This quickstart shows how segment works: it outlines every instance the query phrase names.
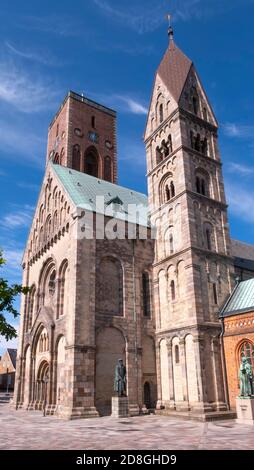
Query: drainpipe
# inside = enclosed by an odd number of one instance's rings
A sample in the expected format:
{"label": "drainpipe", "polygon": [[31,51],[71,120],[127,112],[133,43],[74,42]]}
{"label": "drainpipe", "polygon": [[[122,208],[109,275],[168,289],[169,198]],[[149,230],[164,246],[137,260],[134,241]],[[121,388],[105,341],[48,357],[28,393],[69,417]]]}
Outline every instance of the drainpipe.
{"label": "drainpipe", "polygon": [[226,367],[225,350],[223,337],[224,337],[225,328],[223,312],[226,308],[232,296],[236,290],[240,282],[239,278],[236,279],[236,284],[231,294],[220,311],[221,312],[221,316],[219,318],[221,322],[221,332],[219,336],[220,340],[221,351],[222,361],[223,376],[224,386],[225,395],[226,399],[226,403],[229,411],[230,409],[230,404],[228,386],[227,371]]}
{"label": "drainpipe", "polygon": [[219,336],[220,338],[220,342],[222,361],[222,369],[223,375],[224,389],[226,401],[227,409],[230,410],[230,405],[228,387],[227,373],[226,366],[225,351],[224,344],[224,340],[223,340],[225,329],[224,321],[224,317],[222,317],[220,318],[221,324],[221,332]]}
{"label": "drainpipe", "polygon": [[132,242],[132,273],[133,293],[133,317],[135,325],[135,356],[136,368],[137,388],[137,405],[138,403],[138,389],[139,383],[138,370],[138,366],[137,345],[137,338],[138,334],[137,329],[137,322],[136,301],[136,296],[135,275],[135,239],[133,239]]}

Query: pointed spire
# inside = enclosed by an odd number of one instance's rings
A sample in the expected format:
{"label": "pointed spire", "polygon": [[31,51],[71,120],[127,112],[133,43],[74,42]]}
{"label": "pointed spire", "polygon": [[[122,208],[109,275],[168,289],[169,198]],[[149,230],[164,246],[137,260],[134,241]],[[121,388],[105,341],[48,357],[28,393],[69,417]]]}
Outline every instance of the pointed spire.
{"label": "pointed spire", "polygon": [[192,65],[192,62],[176,45],[173,38],[173,29],[171,23],[171,15],[167,14],[166,18],[168,21],[168,25],[169,45],[157,70],[157,73],[160,77],[176,101],[177,102],[179,101],[181,94],[189,72]]}

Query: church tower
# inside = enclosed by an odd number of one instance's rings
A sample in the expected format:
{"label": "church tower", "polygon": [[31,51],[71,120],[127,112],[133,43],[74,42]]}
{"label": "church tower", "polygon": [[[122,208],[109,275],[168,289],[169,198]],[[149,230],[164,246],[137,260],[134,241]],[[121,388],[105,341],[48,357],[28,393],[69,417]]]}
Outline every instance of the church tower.
{"label": "church tower", "polygon": [[48,133],[47,162],[50,160],[53,162],[113,183],[117,182],[117,164],[116,141],[116,112],[81,95],[70,91],[65,98],[49,127]]}
{"label": "church tower", "polygon": [[174,43],[172,27],[169,31],[169,45],[156,73],[145,134],[149,203],[152,223],[156,228],[156,247],[153,268],[154,296],[155,300],[156,330],[158,399],[157,408],[167,410],[190,411],[207,417],[209,412],[224,412],[228,410],[225,374],[222,363],[220,336],[221,327],[218,318],[218,310],[232,289],[234,268],[230,250],[230,240],[221,163],[218,146],[218,125],[213,111],[192,61]]}

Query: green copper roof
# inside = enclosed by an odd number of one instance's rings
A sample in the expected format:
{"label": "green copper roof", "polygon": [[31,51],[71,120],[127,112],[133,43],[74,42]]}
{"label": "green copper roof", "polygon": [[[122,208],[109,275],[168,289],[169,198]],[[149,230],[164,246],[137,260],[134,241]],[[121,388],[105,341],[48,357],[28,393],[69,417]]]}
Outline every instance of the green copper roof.
{"label": "green copper roof", "polygon": [[248,280],[240,282],[235,288],[226,304],[223,308],[221,312],[221,316],[228,316],[231,314],[242,313],[246,311],[254,310],[254,278]]}
{"label": "green copper roof", "polygon": [[[148,203],[146,195],[115,184],[106,181],[72,169],[50,162],[51,167],[64,187],[72,201],[77,207],[89,210],[98,213],[110,216],[114,215],[118,219],[127,220],[133,223],[145,226],[149,226],[148,217]],[[133,207],[137,207],[137,212],[134,213]]]}

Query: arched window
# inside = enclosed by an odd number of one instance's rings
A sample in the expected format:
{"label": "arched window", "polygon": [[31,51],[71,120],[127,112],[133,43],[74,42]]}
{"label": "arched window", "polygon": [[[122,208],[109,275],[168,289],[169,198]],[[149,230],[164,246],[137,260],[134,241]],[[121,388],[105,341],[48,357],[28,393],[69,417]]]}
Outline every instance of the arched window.
{"label": "arched window", "polygon": [[53,297],[55,293],[56,285],[56,272],[54,269],[50,275],[48,285],[48,291],[50,296]]}
{"label": "arched window", "polygon": [[66,298],[65,300],[66,290],[66,275],[68,264],[67,260],[65,260],[62,264],[62,265],[59,272],[59,282],[58,299],[57,318],[64,314],[65,310],[65,304]]}
{"label": "arched window", "polygon": [[196,180],[196,189],[197,193],[200,193],[201,192],[200,179],[197,175]]}
{"label": "arched window", "polygon": [[157,146],[156,151],[156,163],[159,164],[163,159],[163,155],[159,147],[160,146]]}
{"label": "arched window", "polygon": [[210,194],[209,187],[209,176],[207,172],[205,170],[201,169],[197,169],[195,173],[196,177],[196,192],[202,195],[209,197],[209,192]]}
{"label": "arched window", "polygon": [[56,231],[58,224],[58,214],[56,210],[53,217],[53,231]]}
{"label": "arched window", "polygon": [[91,119],[91,124],[92,128],[95,128],[95,116],[92,116]]}
{"label": "arched window", "polygon": [[172,139],[171,133],[168,138],[168,143],[169,151],[171,154],[173,150]]}
{"label": "arched window", "polygon": [[28,299],[27,313],[27,317],[25,325],[25,330],[26,332],[31,329],[33,321],[34,311],[35,305],[35,301],[36,289],[34,285],[31,288]]}
{"label": "arched window", "polygon": [[200,151],[200,147],[201,143],[200,138],[200,134],[197,134],[195,141],[195,149],[196,151]]}
{"label": "arched window", "polygon": [[191,148],[194,149],[195,145],[193,144],[195,144],[194,140],[194,136],[193,131],[190,131],[190,138]]}
{"label": "arched window", "polygon": [[175,283],[173,279],[170,284],[171,300],[174,301],[175,299]]}
{"label": "arched window", "polygon": [[112,169],[111,158],[108,156],[106,156],[104,160],[104,179],[107,181],[111,181],[112,179]]}
{"label": "arched window", "polygon": [[180,362],[179,346],[177,345],[175,345],[175,352],[174,350],[175,354],[175,363],[177,364],[181,363]]}
{"label": "arched window", "polygon": [[59,164],[60,162],[60,158],[58,153],[57,152],[54,156],[53,161],[54,164]]}
{"label": "arched window", "polygon": [[98,177],[98,159],[96,154],[94,153],[96,152],[90,152],[86,154],[85,155],[85,162],[84,169],[85,173],[95,177]]}
{"label": "arched window", "polygon": [[162,123],[163,121],[163,104],[161,103],[159,107],[159,122]]}
{"label": "arched window", "polygon": [[150,317],[151,314],[150,309],[150,289],[149,276],[146,272],[142,274],[142,283],[143,303],[143,313],[145,317]]}
{"label": "arched window", "polygon": [[203,109],[203,118],[206,122],[207,120],[207,110],[205,106]]}
{"label": "arched window", "polygon": [[201,182],[201,193],[202,195],[206,195],[206,184],[204,179],[202,179]]}
{"label": "arched window", "polygon": [[168,185],[165,186],[165,191],[166,201],[169,201],[170,199],[170,190]]}
{"label": "arched window", "polygon": [[206,244],[206,248],[209,250],[211,250],[211,230],[210,228],[206,228],[205,231]]}
{"label": "arched window", "polygon": [[217,289],[216,283],[213,283],[212,288],[213,286],[213,296],[214,304],[216,305],[218,304]]}
{"label": "arched window", "polygon": [[171,197],[173,198],[175,195],[175,189],[173,181],[171,181],[170,186]]}
{"label": "arched window", "polygon": [[207,142],[207,138],[204,138],[203,142],[202,140],[201,151],[204,155],[207,155],[207,146],[208,148]]}
{"label": "arched window", "polygon": [[239,363],[241,362],[242,358],[242,357],[246,357],[248,361],[252,366],[253,371],[254,369],[254,344],[249,341],[244,341],[241,346],[239,350]]}
{"label": "arched window", "polygon": [[174,252],[174,247],[173,236],[174,235],[170,234],[169,241],[170,250],[170,254],[173,254]]}
{"label": "arched window", "polygon": [[198,115],[196,114],[198,114],[198,98],[194,96],[193,99],[193,108],[194,114]]}
{"label": "arched window", "polygon": [[47,218],[45,228],[46,237],[49,238],[51,234],[51,217],[50,214]]}
{"label": "arched window", "polygon": [[163,140],[161,146],[162,153],[165,159],[169,154],[169,148],[165,141],[166,140]]}
{"label": "arched window", "polygon": [[194,114],[196,114],[197,116],[199,109],[199,99],[197,91],[195,86],[193,86],[192,89],[192,105]]}
{"label": "arched window", "polygon": [[72,159],[72,168],[75,170],[80,171],[80,146],[77,144],[73,146]]}

